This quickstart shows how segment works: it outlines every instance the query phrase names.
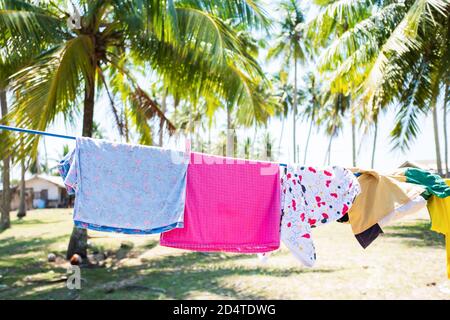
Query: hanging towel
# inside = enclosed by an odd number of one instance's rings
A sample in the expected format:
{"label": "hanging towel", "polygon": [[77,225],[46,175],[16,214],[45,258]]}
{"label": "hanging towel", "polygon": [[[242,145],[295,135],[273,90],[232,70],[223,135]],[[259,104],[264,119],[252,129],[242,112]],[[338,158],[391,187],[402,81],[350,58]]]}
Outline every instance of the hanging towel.
{"label": "hanging towel", "polygon": [[288,247],[295,257],[305,265],[311,267],[316,262],[316,255],[311,233],[312,228],[337,220],[347,213],[360,190],[359,184],[355,176],[348,170],[337,166],[320,169],[319,168],[288,165],[283,171],[281,180],[282,188],[282,211],[281,238],[284,244]]}
{"label": "hanging towel", "polygon": [[158,233],[176,228],[183,228],[187,163],[183,152],[147,146],[113,143],[108,141],[88,138],[76,138],[76,149],[64,158],[58,166],[61,175],[69,193],[75,193],[74,219],[75,225],[80,228],[86,228],[101,231],[107,231],[131,234],[145,234]]}
{"label": "hanging towel", "polygon": [[425,199],[429,199],[432,195],[436,196],[440,198],[445,198],[450,196],[450,187],[446,184],[444,179],[438,175],[422,169],[416,168],[403,168],[396,171],[393,175],[397,180],[415,184],[420,185],[426,189],[422,195]]}
{"label": "hanging towel", "polygon": [[251,253],[258,253],[276,250],[280,244],[280,201],[279,168],[278,164],[220,157],[197,153],[192,153],[188,170],[186,204],[185,211],[185,228],[162,233],[160,244],[164,246],[197,251],[217,251]]}
{"label": "hanging towel", "polygon": [[[445,235],[446,241],[447,267],[447,275],[450,280],[450,197],[442,198],[433,195],[428,201],[428,207],[430,215],[431,221],[431,230]],[[446,184],[450,186],[450,179],[445,179]]]}
{"label": "hanging towel", "polygon": [[355,235],[362,233],[370,228],[387,216],[402,206],[421,195],[425,190],[422,186],[399,181],[392,177],[380,174],[372,170],[364,170],[352,167],[351,171],[361,173],[358,178],[361,188],[361,193],[356,199],[348,214],[350,224]]}

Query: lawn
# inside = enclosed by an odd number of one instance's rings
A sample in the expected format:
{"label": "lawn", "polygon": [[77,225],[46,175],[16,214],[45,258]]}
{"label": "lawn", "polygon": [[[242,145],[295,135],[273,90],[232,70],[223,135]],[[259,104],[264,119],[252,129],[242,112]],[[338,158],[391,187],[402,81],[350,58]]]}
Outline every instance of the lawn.
{"label": "lawn", "polygon": [[[90,232],[91,251],[100,265],[82,270],[82,290],[70,290],[66,288],[64,280],[67,264],[63,259],[72,226],[70,210],[66,209],[31,210],[23,221],[13,218],[12,228],[0,234],[0,299],[239,299],[450,299],[450,293],[440,290],[442,286],[447,286],[445,249],[443,236],[430,231],[428,217],[423,212],[385,230],[385,234],[366,250],[362,249],[355,240],[349,225],[334,223],[313,231],[319,261],[313,269],[307,269],[295,260],[284,247],[275,253],[264,263],[254,255],[214,253],[205,254],[165,248],[158,245],[158,236],[134,237],[94,232]],[[47,262],[48,253],[54,253],[58,256],[55,262]]]}

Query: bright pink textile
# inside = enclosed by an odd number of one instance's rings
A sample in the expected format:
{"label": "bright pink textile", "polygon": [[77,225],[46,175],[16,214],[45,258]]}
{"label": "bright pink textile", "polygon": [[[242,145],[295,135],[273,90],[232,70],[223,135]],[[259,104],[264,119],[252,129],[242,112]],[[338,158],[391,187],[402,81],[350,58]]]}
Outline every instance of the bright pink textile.
{"label": "bright pink textile", "polygon": [[184,223],[184,228],[169,231],[162,234],[160,244],[164,246],[199,251],[218,251],[252,253],[268,252],[278,249],[280,244],[280,187],[279,168],[278,164],[264,162],[246,161],[195,153],[191,153],[191,162],[188,167]]}

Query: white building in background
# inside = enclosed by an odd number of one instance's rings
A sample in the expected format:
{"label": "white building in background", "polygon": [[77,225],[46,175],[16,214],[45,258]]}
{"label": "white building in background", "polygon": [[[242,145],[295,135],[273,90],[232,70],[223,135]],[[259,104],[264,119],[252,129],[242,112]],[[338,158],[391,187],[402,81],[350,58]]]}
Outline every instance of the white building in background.
{"label": "white building in background", "polygon": [[[61,177],[57,176],[41,175],[35,175],[30,178],[25,180],[26,194],[26,201],[27,209],[36,208],[48,208],[69,207],[72,202],[70,197],[67,193],[66,189],[62,181]],[[16,185],[11,187],[12,198],[11,201],[11,209],[14,210],[18,209],[20,201],[20,197],[19,186]],[[0,195],[1,193],[1,185],[0,187]]]}

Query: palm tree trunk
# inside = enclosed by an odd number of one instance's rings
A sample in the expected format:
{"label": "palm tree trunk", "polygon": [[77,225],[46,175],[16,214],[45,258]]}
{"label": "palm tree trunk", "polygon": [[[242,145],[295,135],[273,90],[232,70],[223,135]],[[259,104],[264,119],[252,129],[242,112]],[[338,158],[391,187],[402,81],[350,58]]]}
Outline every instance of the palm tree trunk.
{"label": "palm tree trunk", "polygon": [[282,139],[284,131],[285,123],[285,118],[283,115],[282,120],[280,134],[279,142],[278,147],[278,151],[277,149],[278,154],[280,154]]}
{"label": "palm tree trunk", "polygon": [[[11,200],[10,185],[10,156],[3,158],[2,182],[3,186],[2,199],[0,207],[1,214],[0,219],[0,230],[6,229],[10,227],[10,204]],[[8,112],[7,103],[6,90],[0,88],[0,100],[1,114],[2,118],[5,117]],[[7,134],[4,131],[3,134]]]}
{"label": "palm tree trunk", "polygon": [[372,156],[371,161],[371,168],[374,168],[375,158],[376,146],[378,130],[378,124],[376,119],[375,124],[375,128],[373,142]]}
{"label": "palm tree trunk", "polygon": [[442,175],[442,169],[441,154],[440,150],[439,133],[437,114],[437,98],[438,94],[434,93],[432,98],[431,105],[433,117],[433,125],[435,142],[436,158],[436,162],[438,174]]}
{"label": "palm tree trunk", "polygon": [[297,96],[297,61],[294,57],[294,83],[293,104],[293,159],[295,164],[297,161],[297,155],[296,148],[297,150],[296,141],[296,128],[297,108],[297,103],[298,105]]}
{"label": "palm tree trunk", "polygon": [[[86,79],[85,88],[85,94],[83,116],[83,122],[82,135],[86,137],[91,137],[93,132],[94,101],[95,99],[95,73],[88,79]],[[84,263],[87,263],[87,241],[88,237],[86,229],[81,229],[74,226],[72,232],[67,251],[66,256],[67,259],[70,260],[74,254],[78,254],[82,258]],[[96,62],[93,64],[96,65]]]}
{"label": "palm tree trunk", "polygon": [[356,127],[354,122],[352,119],[352,126],[351,124],[352,130],[352,163],[353,167],[356,167]]}
{"label": "palm tree trunk", "polygon": [[26,216],[26,196],[25,191],[26,193],[25,178],[25,173],[26,171],[25,162],[22,158],[21,163],[21,173],[20,192],[20,200],[19,207],[17,215],[18,218],[22,218]]}
{"label": "palm tree trunk", "polygon": [[208,148],[207,152],[210,153],[212,152],[212,142],[211,135],[212,125],[209,121],[208,126]]}
{"label": "palm tree trunk", "polygon": [[250,156],[256,156],[257,152],[257,144],[258,126],[256,122],[255,123],[253,137],[250,152]]}
{"label": "palm tree trunk", "polygon": [[227,106],[227,138],[226,155],[227,157],[231,157],[233,156],[234,148],[234,134],[232,126],[231,113],[231,106],[229,103]]}
{"label": "palm tree trunk", "polygon": [[305,147],[304,155],[303,164],[306,164],[308,148],[309,147],[309,143],[312,131],[314,120],[315,119],[311,118],[310,126],[308,132],[308,134]]}
{"label": "palm tree trunk", "polygon": [[[160,120],[159,129],[159,142],[158,144],[161,148],[163,145],[163,135],[164,123],[164,119],[161,118]],[[163,89],[162,101],[161,106],[161,111],[165,113],[167,108],[167,90],[165,89]]]}
{"label": "palm tree trunk", "polygon": [[347,101],[348,105],[346,106],[350,107],[350,108],[351,112],[351,119],[352,139],[352,163],[353,167],[356,167],[356,124],[355,111],[352,105],[351,108],[350,106],[351,102],[351,97],[349,96],[347,96]]}
{"label": "palm tree trunk", "polygon": [[444,147],[445,167],[445,171],[446,169],[445,176],[448,177],[449,175],[449,169],[448,164],[449,166],[448,159],[448,145],[447,124],[447,104],[449,96],[449,84],[447,83],[446,82],[444,95],[443,114],[443,119],[444,139]]}
{"label": "palm tree trunk", "polygon": [[330,157],[332,143],[333,135],[331,135],[329,141],[329,143],[327,149],[326,155],[324,161],[324,165],[326,164],[330,164],[331,155]]}

